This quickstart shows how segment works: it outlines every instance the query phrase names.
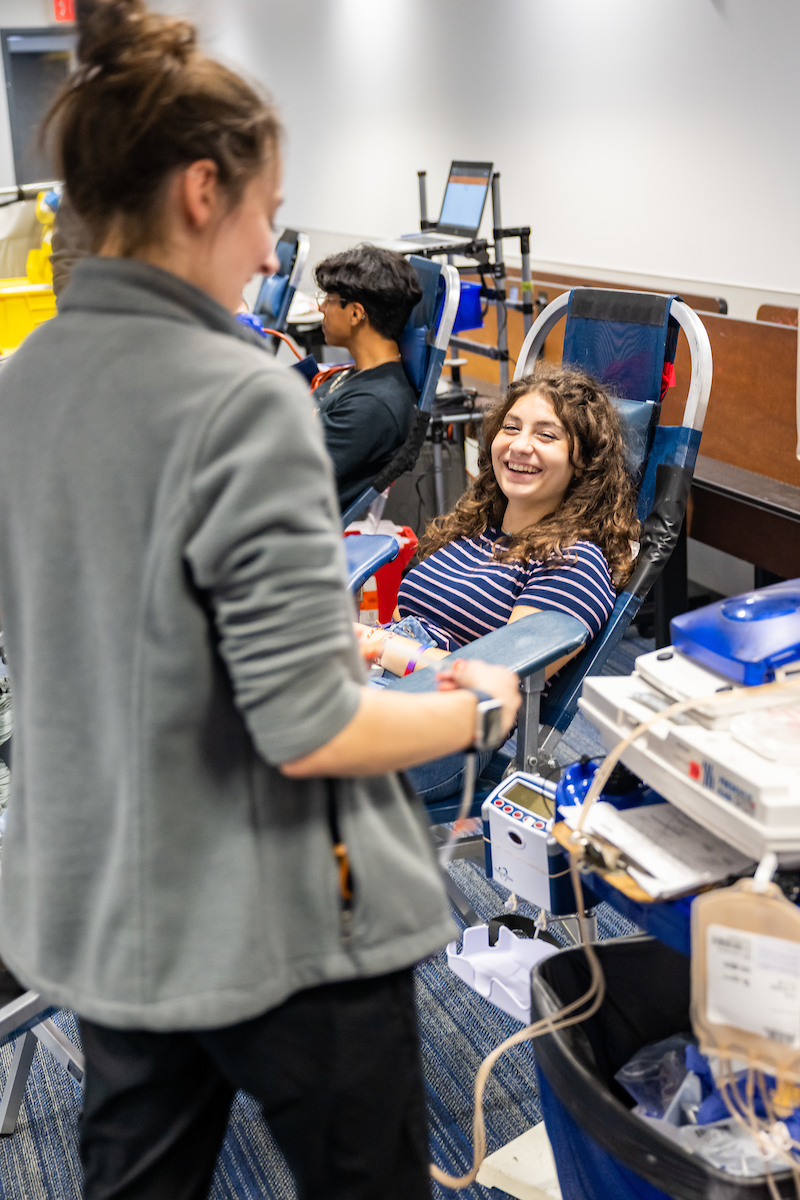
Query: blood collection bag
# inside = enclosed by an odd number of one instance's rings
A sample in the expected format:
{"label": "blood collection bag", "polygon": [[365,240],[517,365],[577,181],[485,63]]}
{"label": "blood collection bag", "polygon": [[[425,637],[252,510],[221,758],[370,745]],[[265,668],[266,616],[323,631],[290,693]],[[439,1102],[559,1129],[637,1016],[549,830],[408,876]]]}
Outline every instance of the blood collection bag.
{"label": "blood collection bag", "polygon": [[800,1082],[800,909],[785,898],[776,884],[759,880],[760,868],[755,879],[742,880],[729,888],[711,891],[695,898],[692,909],[691,1019],[702,1053],[743,1061],[785,1082]]}

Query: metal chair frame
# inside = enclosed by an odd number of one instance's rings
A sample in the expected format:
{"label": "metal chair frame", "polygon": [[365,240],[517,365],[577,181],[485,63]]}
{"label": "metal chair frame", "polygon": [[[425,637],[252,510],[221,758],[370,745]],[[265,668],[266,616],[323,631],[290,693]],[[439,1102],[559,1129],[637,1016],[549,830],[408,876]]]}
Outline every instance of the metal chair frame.
{"label": "metal chair frame", "polygon": [[[687,338],[691,361],[691,377],[681,425],[698,433],[702,431],[710,394],[713,370],[711,348],[707,331],[697,315],[684,301],[672,298],[668,314],[675,319]],[[526,710],[519,723],[516,769],[535,773],[538,768],[550,771],[554,768],[553,754],[564,730],[549,724],[540,727],[538,719],[539,698],[527,692],[522,706]],[[571,293],[567,292],[552,301],[542,312],[532,326],[523,343],[514,374],[514,381],[524,378],[530,364],[535,363],[550,332],[567,313]],[[632,598],[613,625],[614,615],[591,645],[589,661],[582,659],[580,679],[599,672],[640,606],[641,598]],[[563,670],[576,672],[577,665],[567,665]]]}

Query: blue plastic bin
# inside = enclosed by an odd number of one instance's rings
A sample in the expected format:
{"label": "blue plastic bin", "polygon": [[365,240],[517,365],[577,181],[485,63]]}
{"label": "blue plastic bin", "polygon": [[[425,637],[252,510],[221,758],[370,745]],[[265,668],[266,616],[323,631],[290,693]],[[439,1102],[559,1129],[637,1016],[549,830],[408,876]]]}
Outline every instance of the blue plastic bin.
{"label": "blue plastic bin", "polygon": [[460,286],[460,295],[459,304],[452,332],[457,333],[461,331],[482,328],[484,324],[481,311],[481,284],[462,280]]}

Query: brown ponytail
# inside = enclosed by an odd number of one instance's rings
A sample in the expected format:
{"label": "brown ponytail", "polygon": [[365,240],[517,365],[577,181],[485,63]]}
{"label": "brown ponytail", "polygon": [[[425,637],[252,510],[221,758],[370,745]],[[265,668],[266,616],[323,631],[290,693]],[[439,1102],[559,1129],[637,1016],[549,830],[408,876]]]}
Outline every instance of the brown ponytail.
{"label": "brown ponytail", "polygon": [[78,66],[48,115],[44,128],[54,130],[56,157],[73,206],[92,230],[95,249],[102,243],[111,220],[121,218],[124,253],[130,254],[158,234],[158,199],[170,172],[205,157],[216,162],[220,182],[235,204],[247,183],[277,151],[281,128],[273,105],[236,74],[197,50],[195,27],[187,21],[151,13],[142,0],[76,0]]}

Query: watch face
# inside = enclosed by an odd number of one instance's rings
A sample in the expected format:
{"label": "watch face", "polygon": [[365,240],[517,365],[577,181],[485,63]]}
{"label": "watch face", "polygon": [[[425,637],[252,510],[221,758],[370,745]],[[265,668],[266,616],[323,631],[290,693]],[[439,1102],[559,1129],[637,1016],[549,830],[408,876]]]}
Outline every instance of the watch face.
{"label": "watch face", "polygon": [[496,700],[479,701],[476,717],[476,732],[474,744],[474,748],[480,750],[494,749],[500,746],[505,739],[502,712],[502,703]]}
{"label": "watch face", "polygon": [[487,731],[487,748],[495,749],[499,747],[505,739],[503,724],[502,705],[496,707],[492,707],[487,714],[489,719],[488,723],[490,728]]}

